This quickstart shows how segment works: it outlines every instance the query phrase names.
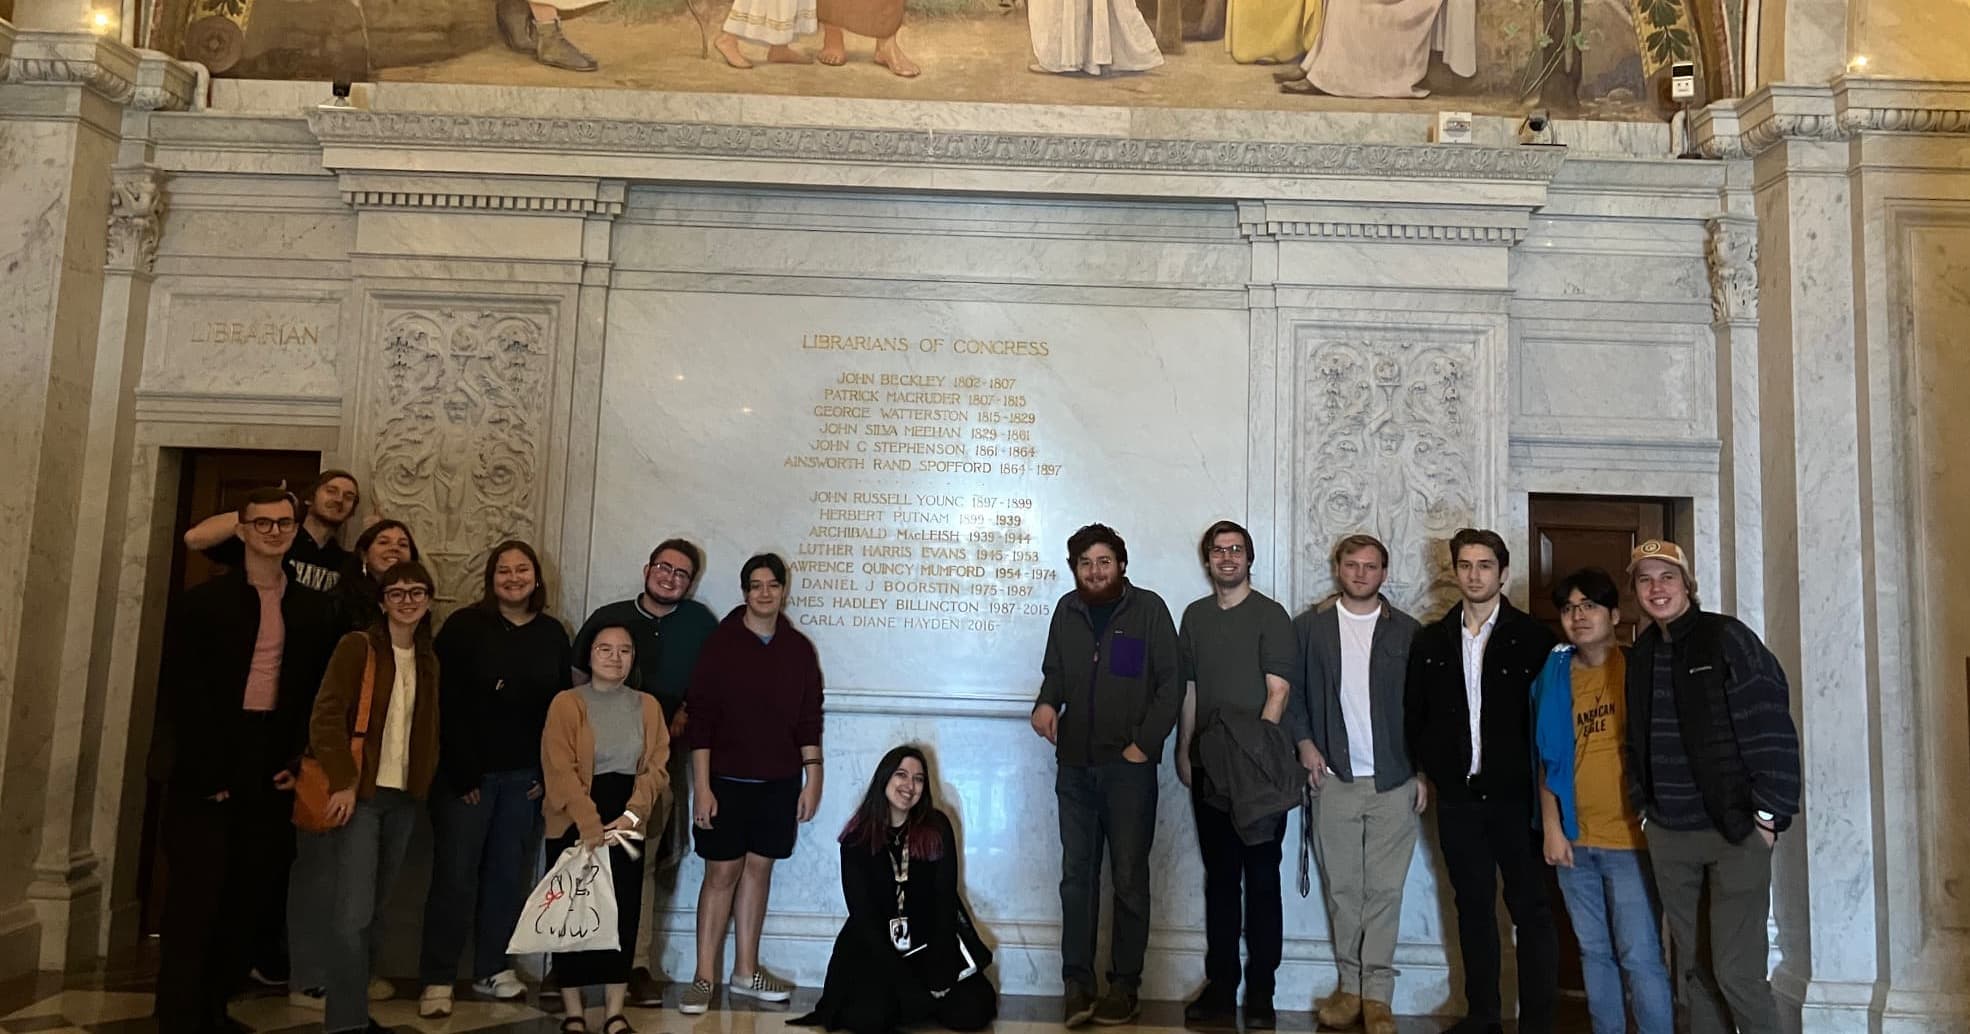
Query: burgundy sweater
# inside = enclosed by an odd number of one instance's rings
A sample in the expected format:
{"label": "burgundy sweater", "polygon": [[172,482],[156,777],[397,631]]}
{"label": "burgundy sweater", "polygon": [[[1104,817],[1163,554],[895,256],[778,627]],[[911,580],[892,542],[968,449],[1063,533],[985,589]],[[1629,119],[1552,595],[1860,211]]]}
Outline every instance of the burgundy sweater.
{"label": "burgundy sweater", "polygon": [[823,679],[814,645],[782,615],[770,642],[764,642],[743,624],[745,609],[742,604],[727,615],[707,639],[694,670],[687,697],[683,750],[709,750],[712,776],[781,781],[802,775],[802,746],[820,746],[822,730]]}

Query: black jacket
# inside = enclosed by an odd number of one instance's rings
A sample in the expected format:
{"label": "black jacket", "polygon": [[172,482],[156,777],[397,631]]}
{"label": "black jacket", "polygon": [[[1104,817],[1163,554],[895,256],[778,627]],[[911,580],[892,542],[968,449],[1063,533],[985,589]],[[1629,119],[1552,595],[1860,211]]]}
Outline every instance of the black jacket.
{"label": "black jacket", "polygon": [[1498,614],[1483,655],[1481,728],[1482,770],[1475,776],[1468,776],[1471,760],[1470,713],[1465,691],[1462,655],[1462,603],[1452,607],[1443,617],[1417,631],[1411,646],[1405,690],[1405,728],[1411,760],[1434,784],[1439,799],[1457,803],[1478,797],[1532,800],[1534,788],[1531,733],[1530,687],[1556,642],[1550,630],[1500,596]]}
{"label": "black jacket", "polygon": [[1098,639],[1089,610],[1077,591],[1067,592],[1055,606],[1043,660],[1043,681],[1036,704],[1053,705],[1059,712],[1056,753],[1059,764],[1085,766],[1121,761],[1124,750],[1133,743],[1154,763],[1160,762],[1163,743],[1176,723],[1183,699],[1176,628],[1165,603],[1157,594],[1126,582],[1115,611]]}
{"label": "black jacket", "polygon": [[1785,830],[1800,804],[1801,771],[1797,730],[1791,714],[1788,680],[1777,659],[1750,629],[1734,618],[1692,608],[1672,623],[1666,641],[1659,626],[1650,622],[1637,638],[1627,669],[1627,749],[1635,803],[1645,816],[1653,803],[1653,771],[1656,759],[1650,740],[1654,709],[1653,662],[1658,650],[1670,650],[1679,740],[1711,822],[1730,842],[1739,843],[1753,831],[1756,810],[1772,811],[1776,830]]}
{"label": "black jacket", "polygon": [[260,598],[240,567],[184,592],[176,603],[165,639],[159,677],[160,713],[168,718],[168,779],[173,791],[207,798],[225,790],[236,795],[270,791],[275,771],[296,766],[307,741],[307,724],[335,639],[333,608],[327,596],[289,578],[281,601],[284,641],[273,723],[276,731],[264,754],[249,756],[241,752],[244,692],[260,624]]}
{"label": "black jacket", "polygon": [[483,776],[493,772],[524,770],[538,772],[549,705],[557,694],[569,687],[572,655],[568,633],[558,619],[542,612],[523,625],[514,625],[497,612],[473,605],[452,612],[434,639],[434,650],[439,660],[440,712],[439,790],[461,796],[480,787]]}

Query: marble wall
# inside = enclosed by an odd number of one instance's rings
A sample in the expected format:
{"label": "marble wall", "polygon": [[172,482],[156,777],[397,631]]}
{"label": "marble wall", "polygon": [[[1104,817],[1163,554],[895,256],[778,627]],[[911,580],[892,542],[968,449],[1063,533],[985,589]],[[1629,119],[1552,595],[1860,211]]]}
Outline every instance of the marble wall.
{"label": "marble wall", "polygon": [[[870,588],[857,526],[962,531],[962,541],[912,537],[908,563],[991,568],[896,577],[950,582],[993,629],[809,623],[829,671],[830,793],[775,890],[765,957],[786,976],[817,983],[839,915],[829,838],[873,759],[900,738],[926,742],[967,845],[967,883],[1010,992],[1058,986],[1049,756],[1025,724],[1044,613],[1065,582],[1059,540],[1083,519],[1110,519],[1132,540],[1135,577],[1179,606],[1204,591],[1189,552],[1205,522],[1230,515],[1255,531],[1259,586],[1297,609],[1327,592],[1326,542],[1363,526],[1392,540],[1400,601],[1429,617],[1446,600],[1441,541],[1457,526],[1488,523],[1520,543],[1535,493],[1668,496],[1685,502],[1682,528],[1719,604],[1763,628],[1796,671],[1809,752],[1808,822],[1780,854],[1780,987],[1804,1030],[1945,1030],[1964,1010],[1947,976],[1963,958],[1947,833],[1901,842],[1950,799],[1961,695],[1948,688],[1961,614],[1913,605],[1934,573],[1915,563],[1964,502],[1942,446],[1959,428],[1920,415],[1962,375],[1944,339],[1966,306],[1954,273],[1966,260],[1960,134],[1970,123],[1963,92],[1848,81],[1834,89],[1781,87],[1704,113],[1697,135],[1723,162],[1669,162],[1656,126],[1561,126],[1570,149],[1426,147],[1413,120],[1074,109],[519,96],[489,88],[378,88],[363,109],[318,111],[296,90],[225,91],[248,111],[134,112],[87,154],[43,146],[41,122],[0,119],[35,154],[123,167],[76,183],[103,201],[65,272],[97,302],[36,310],[60,348],[7,347],[28,407],[77,406],[11,458],[71,465],[0,525],[0,558],[67,572],[71,594],[51,645],[5,658],[13,693],[0,798],[17,832],[0,874],[33,874],[33,901],[0,899],[0,939],[47,962],[128,938],[138,859],[134,840],[179,449],[244,445],[308,449],[358,471],[389,513],[411,518],[455,600],[491,539],[521,533],[543,545],[563,615],[631,594],[651,542],[684,531],[711,546],[706,602],[731,606],[738,558],[762,547],[823,564],[856,547],[841,585],[795,586],[797,616],[902,618],[901,612],[836,602],[950,593]],[[1166,771],[1149,979],[1180,996],[1201,976],[1200,878],[1181,792]],[[1456,1011],[1447,906],[1427,834],[1411,871],[1398,956],[1402,1011]],[[1287,994],[1312,998],[1333,978],[1320,908],[1288,903]],[[659,916],[669,971],[689,968],[692,870]],[[44,514],[82,493],[125,493],[99,517],[56,535]],[[816,408],[864,401],[933,411],[847,417]],[[37,770],[47,729],[88,742]],[[910,470],[820,463],[867,455],[914,461]],[[963,402],[888,398],[890,392],[959,392]],[[8,596],[5,628],[40,622]],[[1479,120],[1481,141],[1509,141],[1503,120]],[[1800,592],[1823,578],[1864,592]]]}

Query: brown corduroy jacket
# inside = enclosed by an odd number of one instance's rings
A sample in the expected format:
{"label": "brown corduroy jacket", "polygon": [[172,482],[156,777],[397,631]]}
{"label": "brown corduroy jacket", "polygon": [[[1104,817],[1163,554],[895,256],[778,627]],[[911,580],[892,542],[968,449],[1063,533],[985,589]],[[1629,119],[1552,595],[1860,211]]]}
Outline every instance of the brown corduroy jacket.
{"label": "brown corduroy jacket", "polygon": [[[380,624],[369,629],[347,633],[336,646],[316,698],[309,727],[309,750],[321,765],[332,790],[340,791],[355,786],[359,800],[374,797],[384,730],[395,682],[395,658],[386,627]],[[436,769],[439,750],[439,666],[429,635],[419,634],[415,647],[417,658],[416,697],[413,705],[404,790],[416,799],[425,799]],[[376,667],[361,772],[357,772],[352,748],[365,665],[373,655]]]}
{"label": "brown corduroy jacket", "polygon": [[[595,739],[582,693],[567,689],[556,696],[550,705],[541,749],[544,784],[543,814],[547,838],[563,836],[572,823],[586,841],[601,837],[604,825],[590,794],[594,770]],[[655,812],[668,786],[669,731],[656,697],[625,687],[619,691],[639,694],[642,706],[643,748],[627,809],[639,818],[637,832],[658,837],[664,832]]]}

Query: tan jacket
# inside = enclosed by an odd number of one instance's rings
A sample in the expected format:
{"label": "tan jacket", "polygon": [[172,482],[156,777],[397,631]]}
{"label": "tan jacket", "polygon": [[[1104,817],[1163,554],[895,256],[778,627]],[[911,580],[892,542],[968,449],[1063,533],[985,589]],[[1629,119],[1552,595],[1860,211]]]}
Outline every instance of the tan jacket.
{"label": "tan jacket", "polygon": [[[355,786],[359,800],[374,797],[384,729],[395,681],[395,657],[387,632],[381,625],[345,635],[335,648],[317,696],[309,725],[309,750],[321,765],[331,788],[337,791]],[[439,747],[439,707],[438,662],[428,635],[419,635],[416,643],[417,677],[411,729],[407,738],[406,792],[416,799],[425,799],[437,766]],[[357,773],[351,747],[366,661],[373,654],[376,666],[361,773]]]}
{"label": "tan jacket", "polygon": [[[590,795],[594,769],[594,736],[582,694],[568,689],[558,694],[550,704],[541,749],[544,784],[543,813],[546,837],[563,836],[572,823],[586,840],[600,838],[604,825]],[[657,699],[641,693],[644,744],[627,809],[639,818],[638,831],[648,836],[662,833],[656,806],[668,788],[669,732]],[[640,692],[626,687],[622,692]]]}

